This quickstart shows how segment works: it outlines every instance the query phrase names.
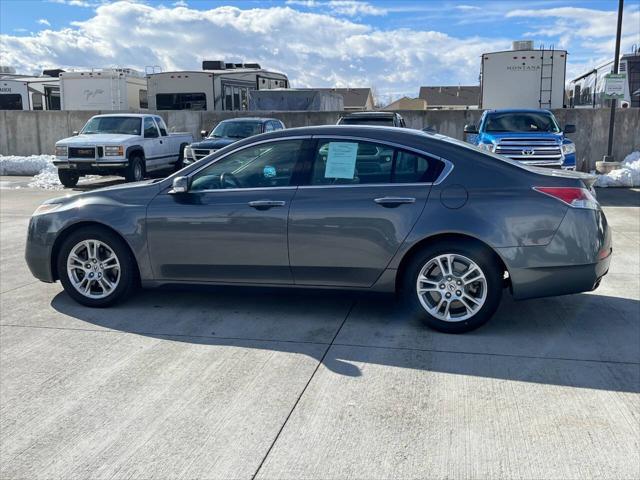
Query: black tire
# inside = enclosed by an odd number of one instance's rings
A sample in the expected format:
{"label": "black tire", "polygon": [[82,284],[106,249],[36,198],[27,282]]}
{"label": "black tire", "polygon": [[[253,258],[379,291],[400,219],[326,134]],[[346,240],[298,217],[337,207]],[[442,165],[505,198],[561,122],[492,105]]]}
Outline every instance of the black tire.
{"label": "black tire", "polygon": [[79,180],[79,174],[74,171],[64,170],[58,169],[57,174],[58,172],[58,177],[63,186],[67,188],[72,188],[76,186]]}
{"label": "black tire", "polygon": [[135,154],[130,157],[128,165],[125,170],[125,178],[127,182],[135,182],[140,181],[144,179],[145,173],[144,163],[142,157],[137,154]]}
{"label": "black tire", "polygon": [[[128,247],[120,237],[107,229],[97,226],[90,226],[79,229],[68,236],[61,245],[57,256],[57,270],[58,276],[67,294],[80,304],[91,307],[100,308],[110,306],[127,298],[135,289],[138,284],[138,272],[135,260]],[[119,281],[111,293],[101,298],[92,298],[79,292],[74,286],[67,269],[67,260],[73,248],[84,240],[96,240],[106,245],[113,251],[120,265],[119,274]],[[99,286],[94,283],[92,289],[97,291]]]}
{"label": "black tire", "polygon": [[[421,316],[426,324],[433,329],[447,333],[464,333],[475,329],[483,325],[492,317],[499,305],[501,299],[503,286],[503,272],[500,264],[494,253],[485,247],[474,242],[461,239],[453,242],[449,241],[427,246],[413,256],[403,273],[401,292],[404,300],[413,312]],[[430,314],[421,302],[417,290],[417,280],[422,270],[432,259],[445,254],[461,255],[474,262],[481,270],[486,280],[486,297],[483,305],[468,318],[457,321],[445,321]],[[434,296],[438,299],[441,294],[437,292]],[[455,302],[456,298],[452,298],[451,305]],[[457,295],[456,291],[452,291],[451,295]],[[454,305],[462,306],[459,302]],[[446,287],[442,292],[447,292]]]}
{"label": "black tire", "polygon": [[176,172],[184,168],[184,149],[186,145],[181,145],[180,148],[179,157],[175,164],[174,169],[173,171]]}

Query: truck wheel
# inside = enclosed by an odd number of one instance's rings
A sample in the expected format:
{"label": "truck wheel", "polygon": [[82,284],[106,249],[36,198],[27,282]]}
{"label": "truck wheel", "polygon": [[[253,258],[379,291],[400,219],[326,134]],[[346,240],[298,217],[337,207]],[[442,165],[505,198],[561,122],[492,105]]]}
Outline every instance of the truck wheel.
{"label": "truck wheel", "polygon": [[144,167],[142,159],[140,156],[135,155],[130,158],[129,163],[125,171],[125,178],[127,182],[136,182],[144,180]]}
{"label": "truck wheel", "polygon": [[176,172],[184,168],[184,151],[185,145],[181,145],[180,150],[179,157],[175,164],[174,168],[174,172]]}
{"label": "truck wheel", "polygon": [[477,245],[467,242],[462,241],[430,245],[416,255],[404,271],[403,292],[406,301],[413,311],[421,315],[427,325],[436,330],[448,333],[464,333],[480,327],[490,319],[498,307],[502,293],[502,272],[492,255]]}
{"label": "truck wheel", "polygon": [[79,180],[79,175],[77,172],[65,170],[60,170],[59,168],[58,173],[58,177],[63,186],[67,188],[72,188],[76,186]]}

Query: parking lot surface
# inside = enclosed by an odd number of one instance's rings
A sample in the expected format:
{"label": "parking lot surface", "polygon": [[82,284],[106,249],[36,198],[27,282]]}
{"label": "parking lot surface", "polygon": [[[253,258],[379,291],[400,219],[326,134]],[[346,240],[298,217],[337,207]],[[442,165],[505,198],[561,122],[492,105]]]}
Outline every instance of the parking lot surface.
{"label": "parking lot surface", "polygon": [[640,478],[640,190],[621,189],[597,191],[613,230],[614,254],[610,271],[596,291],[579,295],[515,302],[506,294],[494,320],[475,332],[459,336],[434,333],[405,311],[393,296],[277,289],[189,288],[142,291],[127,302],[111,309],[88,309],[71,301],[59,284],[41,284],[30,275],[22,257],[29,215],[42,200],[66,193],[26,189],[18,178],[2,177],[0,188],[0,478],[145,478],[330,479],[337,478]]}

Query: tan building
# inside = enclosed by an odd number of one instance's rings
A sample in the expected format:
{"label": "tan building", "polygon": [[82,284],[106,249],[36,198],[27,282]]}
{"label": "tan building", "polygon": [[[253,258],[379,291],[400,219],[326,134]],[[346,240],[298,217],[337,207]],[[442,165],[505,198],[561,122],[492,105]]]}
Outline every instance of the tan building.
{"label": "tan building", "polygon": [[419,97],[427,102],[427,109],[478,109],[480,98],[480,86],[444,86],[424,87],[420,87]]}
{"label": "tan building", "polygon": [[419,98],[411,98],[406,96],[397,100],[382,108],[382,110],[396,111],[397,110],[427,110],[427,104],[426,100]]}

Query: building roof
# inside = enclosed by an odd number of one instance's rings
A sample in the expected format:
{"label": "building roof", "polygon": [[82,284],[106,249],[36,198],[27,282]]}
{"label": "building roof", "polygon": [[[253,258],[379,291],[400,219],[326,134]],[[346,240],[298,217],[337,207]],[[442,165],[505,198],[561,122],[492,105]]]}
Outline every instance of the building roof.
{"label": "building roof", "polygon": [[424,87],[420,87],[419,98],[426,100],[428,107],[447,106],[478,106],[480,98],[480,86],[442,86]]}
{"label": "building roof", "polygon": [[[350,108],[361,108],[363,109],[373,105],[373,96],[372,89],[368,87],[361,88],[315,88],[299,89],[302,90],[313,90],[323,92],[337,93],[342,95],[345,109]],[[367,104],[371,103],[371,105]]]}
{"label": "building roof", "polygon": [[383,108],[383,110],[425,110],[427,107],[427,100],[420,98],[412,98],[405,96],[392,102]]}

